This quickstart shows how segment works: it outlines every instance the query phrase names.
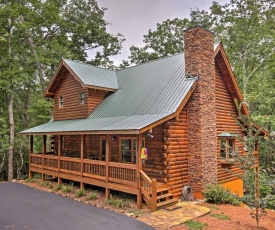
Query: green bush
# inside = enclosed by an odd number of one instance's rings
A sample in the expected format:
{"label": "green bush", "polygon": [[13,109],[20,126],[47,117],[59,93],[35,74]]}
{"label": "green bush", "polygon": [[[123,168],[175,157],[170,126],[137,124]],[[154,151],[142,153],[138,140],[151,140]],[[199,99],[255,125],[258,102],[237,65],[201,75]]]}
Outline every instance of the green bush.
{"label": "green bush", "polygon": [[69,193],[72,192],[73,188],[72,186],[62,186],[61,191],[65,193]]}
{"label": "green bush", "polygon": [[93,200],[97,199],[97,195],[98,196],[97,192],[91,192],[86,198],[86,200]]}
{"label": "green bush", "polygon": [[75,197],[77,197],[77,198],[85,196],[86,193],[84,189],[81,189],[77,190]]}
{"label": "green bush", "polygon": [[117,199],[111,197],[111,198],[107,200],[107,204],[114,206],[114,207],[123,208],[126,206],[125,202],[123,200]]}
{"label": "green bush", "polygon": [[215,185],[214,185],[210,184],[212,185],[207,185],[203,192],[204,197],[206,198],[208,202],[217,204],[226,203],[237,206],[239,206],[241,203],[238,199],[237,197],[232,194],[231,194],[229,190],[222,187],[223,186]]}

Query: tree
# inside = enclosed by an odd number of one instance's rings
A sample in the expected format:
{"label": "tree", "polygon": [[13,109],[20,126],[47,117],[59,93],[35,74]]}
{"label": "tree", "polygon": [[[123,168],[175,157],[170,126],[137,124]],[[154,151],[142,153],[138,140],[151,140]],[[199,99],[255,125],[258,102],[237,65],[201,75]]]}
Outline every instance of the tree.
{"label": "tree", "polygon": [[[93,49],[98,49],[98,53],[95,59],[96,65],[107,65],[112,67],[109,56],[117,54],[120,50],[124,39],[122,35],[114,35],[110,34],[105,30],[108,23],[103,18],[105,9],[99,8],[95,0],[47,0],[43,1],[37,0],[0,0],[0,49],[2,57],[0,61],[0,87],[3,110],[0,112],[4,120],[3,127],[6,127],[5,133],[9,135],[9,170],[8,177],[10,181],[14,175],[13,165],[21,170],[22,166],[21,161],[27,153],[26,142],[24,137],[15,136],[14,133],[46,121],[51,114],[51,109],[50,102],[42,99],[43,91],[45,90],[47,82],[52,75],[57,65],[62,57],[87,61],[87,51]],[[41,113],[45,116],[40,119],[30,118],[30,114],[39,113],[36,111],[42,109]],[[5,124],[9,124],[9,129]],[[6,159],[6,155],[2,156]]]}

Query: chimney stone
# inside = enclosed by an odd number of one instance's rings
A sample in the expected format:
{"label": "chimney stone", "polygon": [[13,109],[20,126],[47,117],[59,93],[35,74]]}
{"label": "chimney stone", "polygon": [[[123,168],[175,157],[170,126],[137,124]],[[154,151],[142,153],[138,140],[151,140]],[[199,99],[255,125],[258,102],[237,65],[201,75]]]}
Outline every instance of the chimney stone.
{"label": "chimney stone", "polygon": [[196,198],[202,197],[202,191],[206,184],[217,182],[217,134],[216,119],[215,96],[215,77],[214,54],[214,37],[212,33],[199,26],[197,26],[184,31],[185,59],[185,73],[189,76],[198,76],[199,78],[198,83],[187,105],[188,121],[188,148],[189,152],[188,161],[190,186],[191,186]]}

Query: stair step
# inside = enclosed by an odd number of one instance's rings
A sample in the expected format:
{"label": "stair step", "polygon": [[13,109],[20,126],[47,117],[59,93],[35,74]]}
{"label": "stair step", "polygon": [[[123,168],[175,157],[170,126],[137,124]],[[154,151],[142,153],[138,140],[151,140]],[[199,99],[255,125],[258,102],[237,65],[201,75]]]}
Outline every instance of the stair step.
{"label": "stair step", "polygon": [[162,201],[164,202],[157,203],[157,209],[166,208],[167,207],[175,204],[179,202],[178,201],[177,199],[169,199],[171,200]]}
{"label": "stair step", "polygon": [[173,194],[169,193],[165,193],[167,194],[164,194],[157,196],[157,200],[163,199],[166,198],[173,199]]}
{"label": "stair step", "polygon": [[168,192],[168,189],[166,188],[160,188],[158,189],[157,190],[157,194],[164,192]]}

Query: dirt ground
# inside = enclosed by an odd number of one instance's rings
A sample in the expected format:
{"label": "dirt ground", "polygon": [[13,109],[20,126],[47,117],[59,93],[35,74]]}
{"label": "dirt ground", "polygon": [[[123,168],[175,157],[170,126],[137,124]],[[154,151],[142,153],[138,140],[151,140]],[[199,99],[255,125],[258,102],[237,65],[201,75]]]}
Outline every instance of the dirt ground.
{"label": "dirt ground", "polygon": [[[205,206],[211,209],[211,213],[207,215],[194,219],[192,220],[207,224],[208,226],[204,227],[203,230],[239,230],[258,229],[262,229],[275,230],[275,212],[271,210],[267,210],[268,214],[260,218],[260,223],[258,228],[256,227],[256,223],[255,219],[250,216],[251,210],[247,207],[238,207],[229,205],[225,205],[203,204]],[[221,214],[227,216],[230,220],[221,220],[215,217],[210,216],[214,214]],[[183,224],[172,228],[172,230],[181,230],[188,229],[186,225]]]}
{"label": "dirt ground", "polygon": [[[202,230],[235,230],[262,229],[275,230],[275,211],[267,210],[267,215],[261,217],[259,226],[257,229],[255,219],[250,216],[251,210],[247,207],[240,207],[228,205],[219,205],[204,203],[198,203],[211,209],[211,213],[192,220],[198,222],[208,224]],[[140,215],[145,215],[150,212],[149,208],[145,205],[141,211],[136,209],[136,203],[135,199],[128,198],[117,196],[113,196],[117,200],[123,200],[123,207],[118,207],[115,205],[106,203],[105,195],[103,191],[98,191],[96,199],[87,201],[85,197],[76,198],[75,196],[77,188],[76,186],[74,191],[66,193],[62,192],[62,190],[54,191],[57,184],[56,182],[52,182],[50,187],[48,182],[46,185],[40,180],[30,182],[21,180],[23,181],[17,181],[37,189],[45,190],[56,193],[60,195],[86,203],[101,208],[107,209],[127,215],[136,218]],[[183,230],[188,228],[185,224],[181,224],[181,225],[170,228],[172,230]],[[229,217],[225,220],[222,220],[212,215],[215,214],[220,214],[223,216]],[[92,190],[86,189],[87,196]],[[201,228],[193,228],[194,230]]]}

